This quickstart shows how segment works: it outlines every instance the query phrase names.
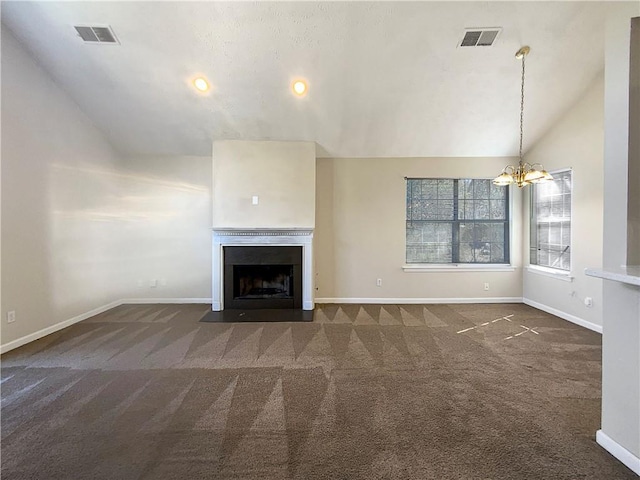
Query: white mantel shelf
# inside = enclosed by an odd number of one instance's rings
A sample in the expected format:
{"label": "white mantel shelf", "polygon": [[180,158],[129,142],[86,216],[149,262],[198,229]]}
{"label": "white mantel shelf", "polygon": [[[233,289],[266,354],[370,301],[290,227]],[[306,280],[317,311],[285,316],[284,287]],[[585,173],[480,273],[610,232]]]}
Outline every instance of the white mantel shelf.
{"label": "white mantel shelf", "polygon": [[622,283],[638,286],[640,286],[640,266],[628,266],[617,269],[607,269],[585,268],[585,275],[615,281]]}
{"label": "white mantel shelf", "polygon": [[312,235],[314,230],[313,228],[252,228],[228,228],[212,227],[213,234],[220,236],[301,236]]}

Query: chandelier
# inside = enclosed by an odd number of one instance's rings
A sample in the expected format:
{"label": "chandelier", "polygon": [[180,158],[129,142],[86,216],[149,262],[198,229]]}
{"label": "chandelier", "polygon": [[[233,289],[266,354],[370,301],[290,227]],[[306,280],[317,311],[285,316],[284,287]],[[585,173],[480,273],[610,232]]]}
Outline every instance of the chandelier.
{"label": "chandelier", "polygon": [[525,57],[530,51],[530,47],[524,46],[518,50],[515,56],[522,61],[521,90],[520,121],[519,162],[517,166],[509,165],[505,167],[500,175],[493,180],[494,185],[504,186],[515,184],[520,188],[530,184],[545,182],[554,179],[544,168],[541,164],[537,163],[531,164],[523,161],[522,149],[523,141],[524,88],[525,72]]}

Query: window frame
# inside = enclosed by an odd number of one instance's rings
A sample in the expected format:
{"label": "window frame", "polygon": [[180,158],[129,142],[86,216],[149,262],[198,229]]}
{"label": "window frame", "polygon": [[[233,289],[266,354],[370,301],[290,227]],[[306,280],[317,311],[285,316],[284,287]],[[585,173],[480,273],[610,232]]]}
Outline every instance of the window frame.
{"label": "window frame", "polygon": [[569,224],[570,228],[569,249],[569,270],[531,262],[533,246],[532,242],[534,234],[534,218],[536,221],[535,226],[536,244],[537,246],[537,218],[535,198],[535,190],[536,184],[531,185],[529,196],[529,225],[527,271],[533,273],[569,282],[573,281],[574,276],[572,274],[574,265],[572,252],[574,244],[574,233],[573,229],[574,215],[574,173],[572,167],[565,167],[550,171],[552,176],[563,174],[569,172],[571,177],[570,206],[570,211]]}
{"label": "window frame", "polygon": [[[514,237],[513,220],[513,204],[514,200],[513,189],[511,185],[507,186],[505,206],[506,210],[505,220],[499,220],[507,224],[508,232],[505,232],[505,240],[508,240],[508,244],[504,245],[505,249],[505,263],[467,263],[461,262],[441,263],[411,263],[407,262],[407,222],[409,221],[406,214],[407,204],[407,189],[409,180],[484,180],[493,181],[489,178],[479,177],[405,177],[405,199],[404,203],[405,213],[405,238],[404,253],[405,261],[402,267],[403,271],[410,273],[431,272],[466,272],[470,271],[499,272],[507,272],[514,271],[515,268],[512,263],[512,249]],[[464,220],[450,220],[454,223],[464,222]],[[481,220],[477,223],[491,223],[491,220],[483,221]],[[454,198],[458,190],[454,187]],[[452,260],[456,258],[452,251]]]}

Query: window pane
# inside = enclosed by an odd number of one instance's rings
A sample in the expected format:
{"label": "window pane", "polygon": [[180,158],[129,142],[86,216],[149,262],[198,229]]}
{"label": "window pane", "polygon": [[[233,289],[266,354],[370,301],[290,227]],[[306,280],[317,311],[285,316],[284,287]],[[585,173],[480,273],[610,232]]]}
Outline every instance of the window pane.
{"label": "window pane", "polygon": [[473,242],[474,238],[474,223],[460,223],[460,230],[459,228],[460,236],[460,243],[467,242]]}
{"label": "window pane", "polygon": [[491,243],[491,263],[504,263],[505,259],[504,258],[504,243]]}
{"label": "window pane", "polygon": [[475,204],[476,203],[472,200],[459,201],[459,208],[458,213],[460,219],[473,219]]}
{"label": "window pane", "polygon": [[423,180],[422,185],[421,194],[422,198],[431,199],[438,199],[437,188],[437,182],[430,180]]}
{"label": "window pane", "polygon": [[451,223],[437,223],[436,226],[436,241],[439,243],[445,243],[452,244],[452,228]]}
{"label": "window pane", "polygon": [[407,247],[407,263],[451,263],[452,259],[451,250],[451,245],[441,244],[427,244],[429,245]]}
{"label": "window pane", "polygon": [[552,245],[556,245],[560,244],[560,224],[555,222],[549,224],[549,244]]}
{"label": "window pane", "polygon": [[459,261],[462,263],[474,263],[473,246],[473,242],[466,242],[459,245]]}
{"label": "window pane", "polygon": [[490,198],[493,199],[505,199],[506,197],[506,192],[507,188],[508,187],[491,184],[490,189]]}
{"label": "window pane", "polygon": [[454,220],[454,204],[453,200],[439,200],[438,205],[437,215],[437,219],[444,220]]}
{"label": "window pane", "polygon": [[555,180],[541,184],[536,184],[532,186],[531,220],[532,244],[530,263],[565,270],[570,270],[571,213],[571,193],[572,171],[564,171],[553,174]]}
{"label": "window pane", "polygon": [[474,215],[473,219],[484,220],[489,220],[489,200],[476,200],[475,205]]}
{"label": "window pane", "polygon": [[420,219],[425,220],[433,220],[438,219],[438,208],[437,210],[438,205],[437,201],[429,200],[420,200],[420,208],[421,214]]}
{"label": "window pane", "polygon": [[462,179],[458,181],[459,198],[466,199],[474,199],[473,188],[473,184],[474,180],[470,179]]}
{"label": "window pane", "polygon": [[561,241],[564,246],[569,246],[571,242],[571,228],[570,224],[566,225],[563,225],[562,232],[562,237]]}
{"label": "window pane", "polygon": [[505,219],[506,210],[505,207],[505,200],[491,200],[490,205],[490,219]]}
{"label": "window pane", "polygon": [[492,239],[491,232],[491,226],[488,224],[477,224],[475,230],[476,232],[475,241],[488,242]]}
{"label": "window pane", "polygon": [[422,243],[422,230],[419,225],[413,223],[407,222],[406,233],[406,239],[407,245],[411,244]]}
{"label": "window pane", "polygon": [[494,242],[504,242],[504,223],[491,223],[493,224],[489,224],[491,231],[491,241]]}
{"label": "window pane", "polygon": [[443,199],[449,199],[453,200],[453,180],[449,179],[442,180],[438,180],[438,198]]}
{"label": "window pane", "polygon": [[489,192],[491,183],[490,180],[474,180],[474,194],[476,199],[489,199]]}
{"label": "window pane", "polygon": [[554,217],[558,218],[562,218],[563,214],[563,200],[561,195],[556,195],[551,198],[551,216]]}
{"label": "window pane", "polygon": [[490,243],[483,243],[481,244],[477,244],[474,250],[475,257],[475,261],[479,263],[491,263],[491,254]]}
{"label": "window pane", "polygon": [[569,217],[570,219],[571,213],[571,196],[570,194],[567,194],[563,195],[563,217]]}

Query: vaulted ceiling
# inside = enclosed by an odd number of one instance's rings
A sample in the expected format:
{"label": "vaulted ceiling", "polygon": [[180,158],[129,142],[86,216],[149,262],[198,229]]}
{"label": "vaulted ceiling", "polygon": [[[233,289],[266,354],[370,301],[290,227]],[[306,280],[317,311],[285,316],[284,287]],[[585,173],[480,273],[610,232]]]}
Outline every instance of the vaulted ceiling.
{"label": "vaulted ceiling", "polygon": [[[525,146],[532,144],[568,108],[576,102],[603,69],[605,2],[495,2],[2,2],[2,28],[8,27],[119,150],[128,154],[209,155],[213,139],[304,140],[317,142],[319,156],[352,157],[452,156],[504,156],[517,154],[520,95],[520,62],[513,56],[522,44],[532,46],[526,65]],[[120,42],[120,46],[83,44],[73,25],[111,25]],[[492,47],[458,47],[465,28],[502,27],[502,32]],[[189,83],[197,73],[206,76],[213,87],[208,95],[198,94]],[[309,93],[300,99],[291,93],[291,81],[303,77],[309,84]]]}

